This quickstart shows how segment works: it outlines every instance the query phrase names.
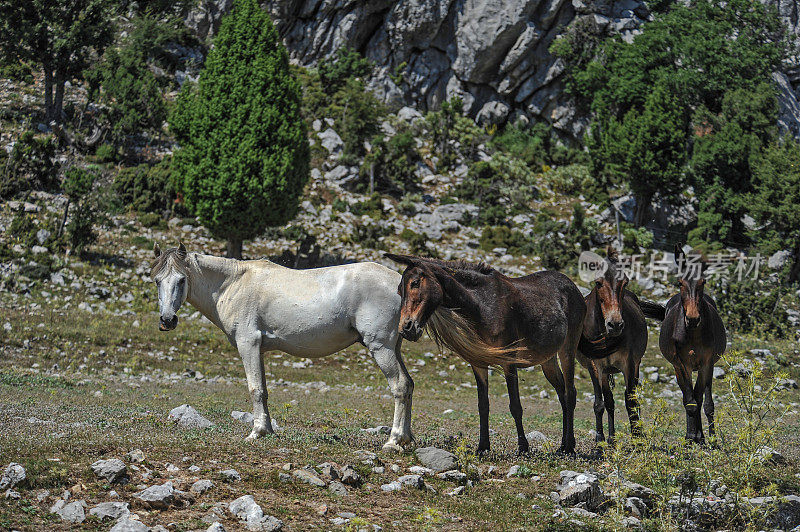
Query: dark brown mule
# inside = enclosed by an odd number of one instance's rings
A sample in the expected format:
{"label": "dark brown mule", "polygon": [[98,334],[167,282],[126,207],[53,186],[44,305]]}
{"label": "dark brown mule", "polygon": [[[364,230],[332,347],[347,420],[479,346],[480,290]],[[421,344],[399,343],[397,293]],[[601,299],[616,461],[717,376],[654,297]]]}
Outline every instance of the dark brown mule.
{"label": "dark brown mule", "polygon": [[601,336],[620,337],[622,341],[617,350],[608,357],[600,359],[589,359],[578,350],[578,360],[589,372],[593,385],[595,397],[594,408],[596,419],[596,441],[604,441],[603,412],[608,413],[608,440],[612,441],[615,435],[614,412],[615,406],[610,378],[613,374],[622,372],[625,382],[625,404],[633,435],[640,434],[639,417],[639,405],[634,392],[638,384],[640,363],[647,345],[647,328],[644,315],[637,297],[625,288],[629,279],[618,266],[618,252],[610,246],[607,250],[607,268],[603,275],[597,279],[591,292],[585,297],[587,312],[583,327],[583,335],[592,339]]}
{"label": "dark brown mule", "polygon": [[589,356],[607,356],[606,343],[596,344],[583,340],[581,334],[585,312],[585,304],[580,292],[569,278],[557,272],[545,271],[519,278],[509,278],[487,265],[443,261],[412,256],[386,254],[390,258],[407,266],[398,289],[402,297],[400,325],[401,336],[413,341],[418,340],[425,328],[437,343],[452,350],[472,366],[477,385],[480,423],[479,455],[489,450],[489,433],[488,366],[498,366],[503,369],[509,394],[510,410],[516,424],[519,452],[527,453],[529,448],[522,424],[522,408],[519,395],[517,368],[541,365],[546,378],[556,390],[562,408],[563,424],[561,452],[574,452],[575,444],[573,424],[576,395],[574,383],[574,359],[579,342]]}
{"label": "dark brown mule", "polygon": [[[714,300],[704,292],[705,281],[702,269],[689,269],[685,253],[676,244],[675,259],[678,269],[680,292],[672,297],[666,304],[664,321],[660,333],[659,343],[662,354],[674,366],[677,380],[683,396],[683,402],[687,418],[686,439],[704,444],[701,416],[701,406],[704,410],[708,421],[710,434],[714,436],[714,404],[712,394],[713,368],[726,349],[726,332]],[[692,387],[692,374],[695,370],[699,373],[696,383]]]}

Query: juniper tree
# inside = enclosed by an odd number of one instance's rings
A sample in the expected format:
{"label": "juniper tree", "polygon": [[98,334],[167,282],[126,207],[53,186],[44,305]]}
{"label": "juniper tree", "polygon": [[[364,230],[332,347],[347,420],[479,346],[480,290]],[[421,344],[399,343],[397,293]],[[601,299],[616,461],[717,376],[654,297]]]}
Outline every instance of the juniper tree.
{"label": "juniper tree", "polygon": [[301,88],[290,70],[288,55],[270,18],[255,0],[235,0],[232,11],[223,20],[196,87],[185,87],[170,118],[170,126],[180,145],[174,156],[175,175],[187,206],[213,234],[228,241],[228,257],[241,258],[243,240],[255,237],[268,226],[284,224],[295,215],[299,199],[309,174],[309,150],[305,124],[301,114]]}

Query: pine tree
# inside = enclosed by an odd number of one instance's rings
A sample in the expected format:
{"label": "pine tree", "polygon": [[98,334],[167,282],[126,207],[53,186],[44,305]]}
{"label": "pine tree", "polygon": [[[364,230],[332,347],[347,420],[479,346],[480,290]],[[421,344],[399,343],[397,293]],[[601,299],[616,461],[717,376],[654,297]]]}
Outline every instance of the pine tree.
{"label": "pine tree", "polygon": [[235,0],[231,13],[225,17],[195,89],[184,87],[170,120],[170,126],[181,146],[174,155],[174,169],[187,206],[213,234],[228,241],[228,257],[241,258],[243,240],[255,237],[268,226],[284,224],[296,214],[299,199],[309,174],[309,150],[305,124],[301,114],[301,88],[290,70],[288,55],[268,14],[253,0]]}

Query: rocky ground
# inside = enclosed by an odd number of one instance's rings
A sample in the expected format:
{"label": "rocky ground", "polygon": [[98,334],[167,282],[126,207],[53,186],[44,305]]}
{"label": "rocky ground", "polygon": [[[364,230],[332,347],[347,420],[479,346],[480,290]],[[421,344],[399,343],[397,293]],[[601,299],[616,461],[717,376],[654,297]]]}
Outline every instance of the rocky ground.
{"label": "rocky ground", "polygon": [[[776,405],[786,410],[768,448],[756,452],[752,485],[734,480],[735,464],[711,450],[680,450],[683,418],[680,396],[670,366],[657,354],[656,327],[651,323],[650,346],[642,365],[644,419],[648,426],[658,425],[658,449],[640,459],[692,465],[703,473],[692,491],[668,489],[613,453],[600,454],[595,446],[591,386],[585,369],[578,369],[577,456],[554,455],[560,435],[560,409],[554,393],[537,369],[523,373],[521,390],[533,456],[519,458],[501,377],[492,377],[492,454],[480,460],[473,455],[477,429],[474,382],[467,366],[454,356],[438,354],[430,342],[404,344],[405,359],[416,382],[413,425],[417,448],[400,455],[381,453],[393,406],[383,377],[361,346],[316,362],[273,353],[267,357],[270,403],[278,434],[253,443],[243,442],[252,420],[241,364],[221,333],[188,307],[181,310],[181,323],[174,333],[158,333],[154,286],[147,277],[153,242],[184,242],[189,249],[218,253],[223,245],[190,220],[174,219],[164,228],[144,228],[134,216],[118,215],[102,233],[99,244],[86,257],[58,257],[60,268],[43,280],[30,274],[49,252],[34,248],[3,264],[3,287],[0,291],[0,414],[1,526],[10,529],[184,530],[371,529],[545,529],[645,527],[665,528],[739,522],[760,515],[770,526],[786,529],[799,525],[797,492],[800,485],[796,344],[734,336],[731,349],[743,354],[718,365],[716,389],[718,412],[731,407],[729,419],[718,413],[720,425],[736,431],[734,390],[725,377],[759,366],[782,372]],[[340,242],[335,228],[319,238],[320,246],[351,259],[381,257],[378,252]],[[20,205],[42,220],[61,212],[60,197],[39,194]],[[245,246],[248,256],[274,256],[297,245],[294,241],[258,239]],[[444,231],[441,242],[460,247],[474,229],[459,226],[458,231]],[[308,204],[296,223],[318,226],[326,211]],[[492,260],[510,271],[536,268],[515,258]],[[622,435],[629,432],[619,396],[617,425]],[[7,226],[17,205],[3,205],[0,223]],[[398,213],[385,223],[424,223]],[[330,228],[348,227],[341,218],[324,222]],[[393,250],[403,245],[389,237]]]}

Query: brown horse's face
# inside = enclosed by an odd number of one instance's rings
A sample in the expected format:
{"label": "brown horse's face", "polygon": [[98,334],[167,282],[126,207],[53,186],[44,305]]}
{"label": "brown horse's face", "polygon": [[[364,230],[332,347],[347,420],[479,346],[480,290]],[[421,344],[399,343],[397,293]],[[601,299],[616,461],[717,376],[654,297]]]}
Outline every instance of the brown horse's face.
{"label": "brown horse's face", "polygon": [[621,307],[624,296],[624,288],[628,283],[628,279],[623,273],[620,277],[613,272],[613,268],[609,268],[602,277],[596,280],[596,289],[606,329],[608,335],[614,337],[619,336],[623,332],[625,324],[622,316]]}
{"label": "brown horse's face", "polygon": [[426,324],[431,315],[441,303],[443,298],[443,290],[434,274],[427,269],[420,266],[409,266],[403,274],[398,290],[402,298],[399,328],[400,335],[405,339],[415,341],[419,339]]}
{"label": "brown horse's face", "polygon": [[700,306],[703,298],[705,279],[701,277],[693,278],[687,278],[685,277],[679,280],[680,295],[684,311],[686,329],[693,329],[699,326],[701,321]]}

